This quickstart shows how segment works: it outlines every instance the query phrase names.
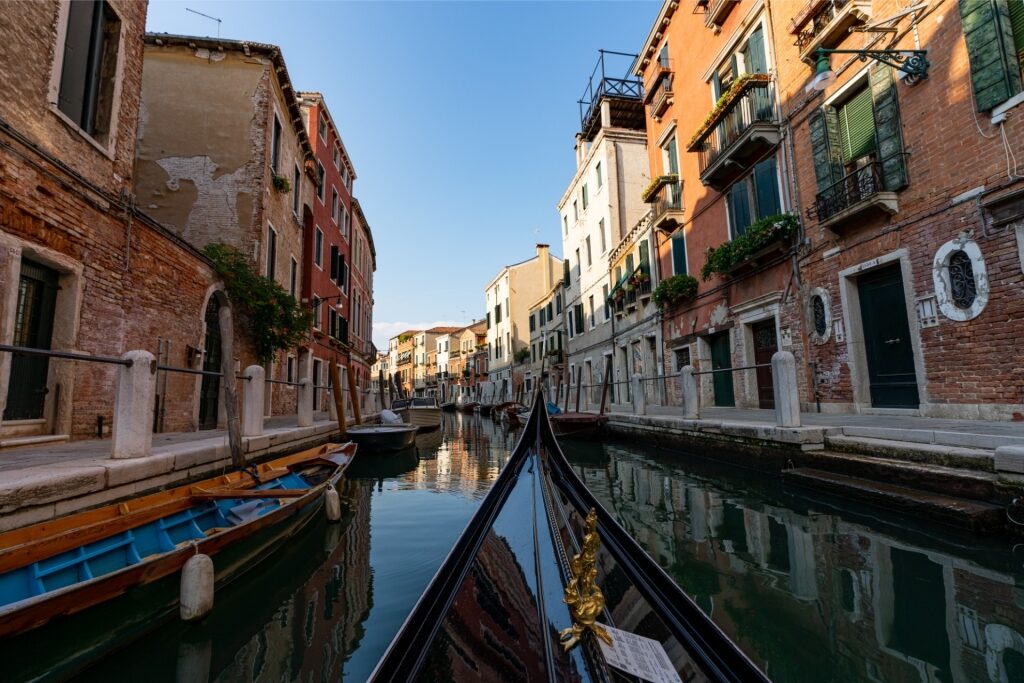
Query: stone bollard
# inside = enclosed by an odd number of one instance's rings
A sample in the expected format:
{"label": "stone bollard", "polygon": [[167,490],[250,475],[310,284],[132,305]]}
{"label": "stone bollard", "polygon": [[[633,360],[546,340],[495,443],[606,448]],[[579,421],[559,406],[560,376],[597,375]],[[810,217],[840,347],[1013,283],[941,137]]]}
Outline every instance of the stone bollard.
{"label": "stone bollard", "polygon": [[135,350],[123,354],[122,358],[132,361],[132,366],[119,366],[118,372],[112,430],[112,458],[132,458],[149,456],[152,451],[152,431],[156,384],[156,365],[154,356],[146,350]]}
{"label": "stone bollard", "polygon": [[646,398],[642,380],[642,376],[638,373],[633,373],[631,380],[631,388],[633,399],[634,414],[639,415],[646,415]]}
{"label": "stone bollard", "polygon": [[777,351],[771,359],[773,378],[773,389],[775,406],[776,424],[780,427],[800,427],[800,406],[795,359],[792,353],[785,351]]}
{"label": "stone bollard", "polygon": [[687,365],[681,369],[680,374],[681,396],[681,400],[683,411],[683,417],[689,419],[699,419],[700,415],[700,400],[695,369],[692,365]]}
{"label": "stone bollard", "polygon": [[298,408],[297,427],[308,427],[313,425],[313,404],[314,390],[312,381],[308,378],[301,378],[297,389],[298,397]]}
{"label": "stone bollard", "polygon": [[264,412],[264,399],[266,388],[264,368],[258,365],[251,365],[245,369],[244,376],[248,378],[243,383],[242,437],[248,437],[260,436],[263,432]]}

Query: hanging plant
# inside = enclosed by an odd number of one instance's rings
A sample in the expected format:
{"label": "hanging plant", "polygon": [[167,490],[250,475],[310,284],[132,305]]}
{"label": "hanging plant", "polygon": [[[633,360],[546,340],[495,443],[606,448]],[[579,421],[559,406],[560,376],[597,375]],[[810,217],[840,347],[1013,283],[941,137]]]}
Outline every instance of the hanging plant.
{"label": "hanging plant", "polygon": [[709,248],[706,253],[706,259],[701,271],[701,278],[706,281],[715,273],[727,275],[739,265],[751,259],[754,255],[774,243],[784,240],[790,240],[798,233],[799,225],[797,217],[791,214],[778,214],[761,219],[750,225],[744,234],[715,248]]}
{"label": "hanging plant", "polygon": [[698,281],[692,276],[683,274],[670,277],[660,282],[653,292],[653,300],[660,309],[678,301],[692,301],[696,296],[698,288]]}
{"label": "hanging plant", "polygon": [[653,179],[642,192],[641,198],[644,203],[649,203],[652,199],[663,186],[667,184],[677,182],[679,178],[678,174],[664,174]]}
{"label": "hanging plant", "polygon": [[269,363],[278,351],[295,347],[307,339],[312,323],[312,311],[303,307],[274,280],[257,274],[244,254],[234,247],[221,243],[211,243],[204,249],[206,255],[213,261],[215,270],[223,281],[228,295],[252,339],[258,362]]}
{"label": "hanging plant", "polygon": [[274,175],[272,179],[272,183],[275,189],[280,193],[288,193],[291,189],[291,183],[286,177],[278,175]]}

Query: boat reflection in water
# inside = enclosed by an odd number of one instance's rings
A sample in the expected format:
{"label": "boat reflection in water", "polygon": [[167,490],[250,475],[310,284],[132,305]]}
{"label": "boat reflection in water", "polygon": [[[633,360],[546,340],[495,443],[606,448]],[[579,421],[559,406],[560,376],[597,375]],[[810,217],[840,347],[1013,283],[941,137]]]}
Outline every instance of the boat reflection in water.
{"label": "boat reflection in water", "polygon": [[566,449],[575,470],[637,540],[735,641],[777,682],[854,681],[900,683],[971,681],[998,683],[1024,681],[1024,556],[1014,556],[1011,543],[982,541],[944,528],[918,527],[894,513],[860,510],[844,504],[841,511],[759,477],[738,477],[736,469],[715,469],[675,453],[610,444]]}

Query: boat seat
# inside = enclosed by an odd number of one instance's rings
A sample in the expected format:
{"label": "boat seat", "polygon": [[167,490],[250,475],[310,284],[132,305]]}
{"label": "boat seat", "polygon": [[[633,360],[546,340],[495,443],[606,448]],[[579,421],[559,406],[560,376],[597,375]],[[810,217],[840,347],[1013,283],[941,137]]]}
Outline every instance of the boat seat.
{"label": "boat seat", "polygon": [[141,558],[135,546],[134,534],[130,530],[119,534],[31,564],[31,581],[33,594],[40,594],[82,581],[94,578],[140,562]]}

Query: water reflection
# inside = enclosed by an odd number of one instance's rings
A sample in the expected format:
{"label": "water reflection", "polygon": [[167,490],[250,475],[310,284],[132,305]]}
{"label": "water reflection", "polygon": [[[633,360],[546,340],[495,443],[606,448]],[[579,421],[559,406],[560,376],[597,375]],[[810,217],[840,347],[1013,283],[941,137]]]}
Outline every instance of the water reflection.
{"label": "water reflection", "polygon": [[[1024,578],[1007,544],[988,544],[941,529],[914,528],[897,518],[866,524],[857,510],[839,514],[816,513],[822,506],[783,490],[774,483],[738,477],[735,472],[713,472],[671,454],[615,445],[566,445],[567,455],[589,487],[617,513],[622,523],[700,605],[775,681],[883,681],[896,683],[926,681],[1024,681]],[[905,533],[881,531],[889,522],[908,527]]]}

